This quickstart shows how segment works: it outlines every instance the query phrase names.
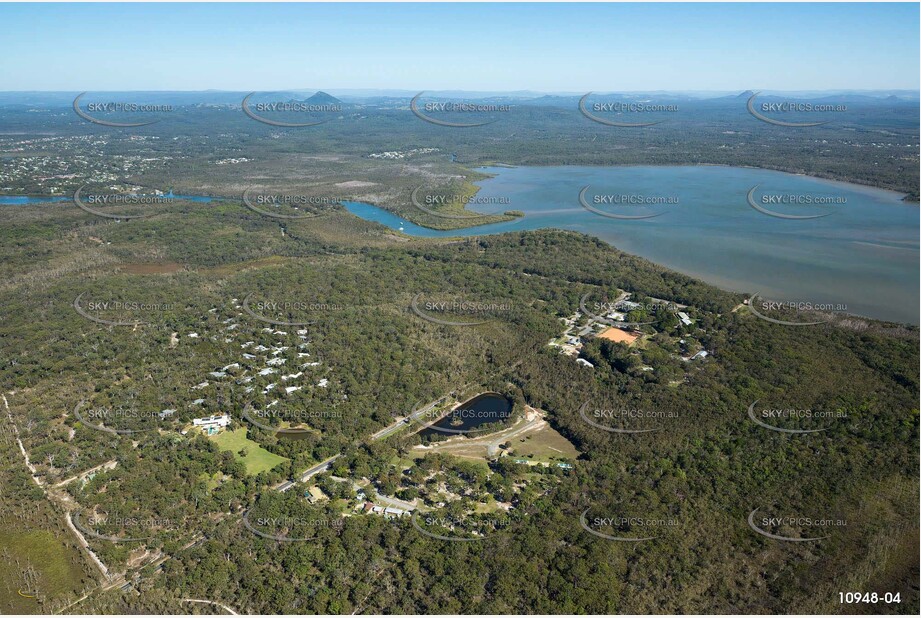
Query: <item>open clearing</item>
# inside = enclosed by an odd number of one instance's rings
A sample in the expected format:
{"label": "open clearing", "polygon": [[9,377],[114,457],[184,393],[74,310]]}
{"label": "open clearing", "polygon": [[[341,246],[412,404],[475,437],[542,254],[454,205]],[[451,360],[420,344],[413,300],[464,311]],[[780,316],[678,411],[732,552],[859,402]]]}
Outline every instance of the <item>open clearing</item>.
{"label": "open clearing", "polygon": [[[229,431],[224,431],[208,437],[216,443],[220,449],[232,452],[236,458],[244,463],[248,474],[255,475],[273,468],[288,459],[269,452],[256,443],[246,437],[247,431],[244,427]],[[246,456],[240,456],[240,451],[245,449]]]}
{"label": "open clearing", "polygon": [[580,455],[575,446],[548,424],[531,433],[512,439],[511,448],[511,456],[518,458],[532,458],[536,461],[549,461],[555,459],[565,459],[573,461]]}
{"label": "open clearing", "polygon": [[619,328],[611,327],[597,335],[598,338],[606,339],[612,341],[628,345],[632,345],[639,337],[639,335],[627,332]]}
{"label": "open clearing", "polygon": [[[79,566],[80,556],[73,546],[67,545],[48,530],[14,531],[5,527],[0,539],[0,555],[4,556],[0,570],[4,583],[0,590],[0,614],[25,614],[40,613],[49,609],[42,603],[76,594],[83,586],[83,574]],[[29,568],[33,568],[37,576],[33,582],[22,572]]]}

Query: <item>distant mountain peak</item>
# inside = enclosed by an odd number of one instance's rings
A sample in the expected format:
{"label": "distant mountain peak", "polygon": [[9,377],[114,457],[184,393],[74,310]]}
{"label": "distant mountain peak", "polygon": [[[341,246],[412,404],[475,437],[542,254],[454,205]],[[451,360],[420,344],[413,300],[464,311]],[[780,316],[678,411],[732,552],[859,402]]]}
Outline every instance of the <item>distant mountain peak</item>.
{"label": "distant mountain peak", "polygon": [[305,101],[311,104],[340,105],[341,105],[342,101],[323,91],[318,91]]}

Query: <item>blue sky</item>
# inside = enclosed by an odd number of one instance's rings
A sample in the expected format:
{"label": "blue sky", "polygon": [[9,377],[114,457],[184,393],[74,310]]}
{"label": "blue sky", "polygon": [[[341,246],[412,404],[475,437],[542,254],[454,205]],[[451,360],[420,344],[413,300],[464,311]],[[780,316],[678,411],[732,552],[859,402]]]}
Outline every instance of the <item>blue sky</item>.
{"label": "blue sky", "polygon": [[4,54],[0,64],[0,90],[248,90],[365,88],[564,91],[729,90],[919,89],[919,4],[868,4],[482,4],[0,4]]}

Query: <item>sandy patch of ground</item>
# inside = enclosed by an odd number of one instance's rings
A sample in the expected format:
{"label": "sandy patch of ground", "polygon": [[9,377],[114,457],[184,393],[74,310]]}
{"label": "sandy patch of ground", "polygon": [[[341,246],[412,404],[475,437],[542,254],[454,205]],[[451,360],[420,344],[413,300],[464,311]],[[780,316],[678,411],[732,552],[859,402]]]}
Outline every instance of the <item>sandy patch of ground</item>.
{"label": "sandy patch of ground", "polygon": [[596,336],[600,338],[620,343],[624,343],[631,346],[639,337],[639,335],[633,334],[615,327],[611,327]]}
{"label": "sandy patch of ground", "polygon": [[335,186],[341,188],[363,188],[367,187],[376,186],[377,183],[365,181],[353,180],[338,183],[336,183]]}

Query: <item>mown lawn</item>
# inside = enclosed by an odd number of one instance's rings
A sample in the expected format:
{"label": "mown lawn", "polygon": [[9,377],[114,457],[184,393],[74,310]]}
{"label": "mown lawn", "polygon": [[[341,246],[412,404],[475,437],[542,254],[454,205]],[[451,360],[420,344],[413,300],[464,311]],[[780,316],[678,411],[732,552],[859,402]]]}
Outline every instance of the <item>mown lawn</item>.
{"label": "mown lawn", "polygon": [[[269,452],[263,448],[257,443],[247,438],[247,432],[245,428],[238,428],[231,431],[224,430],[219,433],[209,437],[223,450],[231,451],[236,458],[244,463],[248,474],[255,475],[273,468],[288,459]],[[246,456],[240,456],[240,451],[245,449]]]}

